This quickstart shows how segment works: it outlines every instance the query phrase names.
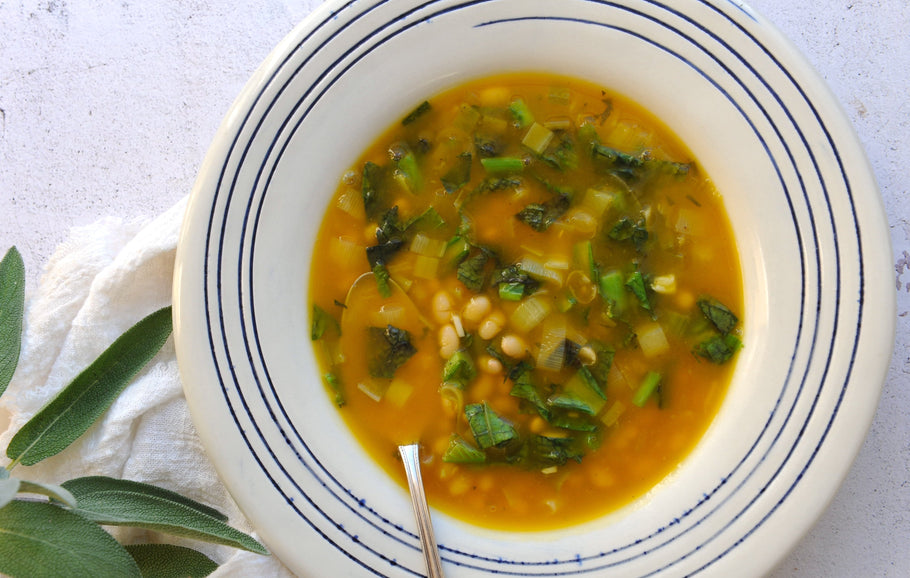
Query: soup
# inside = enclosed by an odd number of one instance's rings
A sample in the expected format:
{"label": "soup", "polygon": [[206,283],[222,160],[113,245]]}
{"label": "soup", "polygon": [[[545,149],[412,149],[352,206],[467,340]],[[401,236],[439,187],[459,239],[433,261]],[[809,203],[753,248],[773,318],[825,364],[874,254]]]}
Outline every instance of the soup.
{"label": "soup", "polygon": [[630,101],[578,80],[535,74],[515,74],[474,81],[424,101],[377,140],[342,179],[318,233],[311,273],[313,340],[329,394],[360,442],[391,476],[405,484],[396,446],[417,441],[422,445],[423,477],[430,505],[457,518],[486,527],[515,530],[553,529],[596,518],[639,498],[677,466],[704,433],[723,399],[741,341],[742,278],[733,238],[720,197],[687,150],[664,125]]}

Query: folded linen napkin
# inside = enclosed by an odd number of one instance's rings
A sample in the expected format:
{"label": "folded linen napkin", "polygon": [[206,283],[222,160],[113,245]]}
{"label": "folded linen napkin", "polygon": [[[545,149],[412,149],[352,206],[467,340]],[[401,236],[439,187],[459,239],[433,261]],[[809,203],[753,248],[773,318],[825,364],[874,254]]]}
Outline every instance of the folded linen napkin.
{"label": "folded linen napkin", "polygon": [[[13,436],[38,410],[127,329],[148,314],[170,303],[176,244],[186,204],[186,198],[152,221],[130,221],[108,218],[86,227],[75,228],[49,261],[34,293],[27,298],[22,350],[17,372],[0,402],[0,412],[9,412],[9,427],[0,436],[0,448],[5,448]],[[172,490],[225,512],[235,528],[252,534],[250,526],[218,478],[195,431],[182,390],[173,343],[171,339],[92,428],[64,452],[31,467],[18,466],[15,474],[33,481],[56,483],[87,475],[102,475],[150,483]],[[111,529],[121,543],[165,542],[187,546],[202,551],[221,566],[212,576],[288,576],[292,575],[275,556],[262,556],[229,548],[126,528]],[[4,454],[0,466],[9,463]]]}

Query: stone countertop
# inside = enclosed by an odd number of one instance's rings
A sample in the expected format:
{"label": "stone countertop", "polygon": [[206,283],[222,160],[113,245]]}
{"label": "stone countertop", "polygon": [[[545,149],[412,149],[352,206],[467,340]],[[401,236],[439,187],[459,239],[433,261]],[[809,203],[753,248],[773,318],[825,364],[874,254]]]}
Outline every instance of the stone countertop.
{"label": "stone countertop", "polygon": [[[27,288],[33,288],[44,264],[71,227],[90,224],[105,216],[127,220],[152,217],[168,208],[191,190],[196,172],[222,117],[252,72],[285,34],[320,2],[316,0],[265,0],[247,3],[212,0],[145,2],[101,0],[73,3],[62,0],[0,2],[0,222],[0,249],[15,244],[23,254],[29,275]],[[906,174],[910,161],[910,9],[906,0],[752,0],[748,4],[782,30],[826,80],[856,128],[878,180],[890,224],[898,308],[896,345],[878,411],[859,457],[825,514],[771,576],[775,577],[910,576],[910,386],[910,203]]]}

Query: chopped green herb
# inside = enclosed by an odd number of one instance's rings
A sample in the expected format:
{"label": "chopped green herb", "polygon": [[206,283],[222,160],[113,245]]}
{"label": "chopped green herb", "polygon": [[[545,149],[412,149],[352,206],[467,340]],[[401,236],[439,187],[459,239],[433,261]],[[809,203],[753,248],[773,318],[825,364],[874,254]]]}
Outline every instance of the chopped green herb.
{"label": "chopped green herb", "polygon": [[522,222],[528,225],[536,231],[541,232],[546,230],[567,211],[570,205],[570,198],[566,195],[559,195],[543,203],[530,203],[521,211],[515,216]]}
{"label": "chopped green herb", "polygon": [[641,251],[649,236],[643,218],[636,223],[627,217],[624,217],[617,221],[608,234],[609,238],[615,241],[622,242],[630,242],[635,246],[636,250]]}
{"label": "chopped green herb", "polygon": [[479,292],[483,289],[485,278],[484,272],[486,264],[489,258],[485,252],[481,251],[474,255],[464,260],[457,268],[457,278],[469,289],[475,292]]}
{"label": "chopped green herb", "polygon": [[697,305],[707,319],[723,334],[727,334],[734,329],[738,321],[737,316],[727,307],[719,301],[710,297],[706,297],[698,300]]}
{"label": "chopped green herb", "polygon": [[448,447],[443,456],[442,460],[447,463],[482,463],[486,461],[486,457],[485,453],[457,434],[453,434],[450,438]]}
{"label": "chopped green herb", "polygon": [[329,372],[323,375],[323,378],[326,384],[334,394],[334,402],[338,408],[345,405],[346,401],[344,396],[343,387],[340,380],[337,375],[331,372]]}
{"label": "chopped green herb", "polygon": [[405,225],[405,230],[408,231],[414,230],[421,231],[435,230],[445,226],[445,221],[439,214],[434,207],[430,206],[420,214],[410,219]]}
{"label": "chopped green herb", "polygon": [[372,271],[377,284],[378,291],[381,297],[386,299],[391,297],[392,292],[390,282],[390,276],[388,271],[384,264],[380,262],[373,266]]}
{"label": "chopped green herb", "polygon": [[569,411],[562,411],[554,410],[551,415],[548,421],[550,425],[563,429],[581,432],[592,432],[596,431],[598,427],[594,417],[588,414]]}
{"label": "chopped green herb", "polygon": [[379,244],[385,244],[397,239],[401,240],[402,235],[405,229],[400,220],[397,205],[384,212],[377,223],[376,237]]}
{"label": "chopped green herb", "polygon": [[476,377],[477,373],[474,363],[469,353],[465,349],[459,350],[448,359],[443,369],[442,380],[445,382],[459,384],[463,389],[472,380]]}
{"label": "chopped green herb", "polygon": [[517,128],[525,128],[533,123],[535,119],[533,114],[523,99],[519,98],[511,101],[509,108]]}
{"label": "chopped green herb", "polygon": [[382,205],[381,201],[384,172],[383,168],[372,162],[366,162],[363,169],[361,190],[366,216],[372,220],[382,212]]}
{"label": "chopped green herb", "polygon": [[635,271],[627,278],[625,285],[636,297],[641,307],[651,315],[652,319],[655,317],[651,302],[650,301],[647,289],[647,285],[643,276],[640,271]]}
{"label": "chopped green herb", "polygon": [[500,298],[505,301],[520,301],[524,295],[525,291],[525,286],[519,283],[501,283],[498,287],[498,294]]}
{"label": "chopped green herb", "polygon": [[643,407],[648,400],[657,389],[661,382],[661,376],[658,372],[650,371],[644,378],[639,386],[636,390],[633,396],[632,403],[638,407]]}
{"label": "chopped green herb", "polygon": [[538,435],[531,435],[528,440],[528,456],[530,460],[544,466],[559,466],[564,465],[569,459],[580,462],[583,457],[583,453],[573,448],[573,438],[565,438],[549,437]]}
{"label": "chopped green herb", "polygon": [[451,168],[441,177],[442,184],[447,193],[452,193],[458,190],[470,181],[472,162],[472,154],[469,152],[463,152],[457,156],[455,161]]}
{"label": "chopped green herb", "polygon": [[716,335],[696,345],[694,349],[695,354],[717,364],[722,364],[730,360],[733,356],[742,346],[741,340],[736,336],[732,334]]}
{"label": "chopped green herb", "polygon": [[482,449],[493,447],[500,447],[517,438],[518,434],[512,424],[505,420],[489,407],[485,401],[480,403],[465,405],[465,414],[470,428],[478,445]]}
{"label": "chopped green herb", "polygon": [[477,153],[481,159],[485,158],[496,157],[501,153],[502,146],[500,142],[495,138],[480,134],[474,136],[474,146]]}
{"label": "chopped green herb", "polygon": [[370,327],[368,329],[370,359],[368,363],[369,372],[372,377],[383,378],[392,378],[396,370],[418,351],[411,343],[410,334],[405,330],[397,328],[388,324],[386,328]]}
{"label": "chopped green herb", "polygon": [[546,150],[539,156],[542,160],[554,168],[560,171],[564,171],[577,169],[579,161],[574,142],[569,134],[564,131],[557,131],[554,138]]}
{"label": "chopped green herb", "polygon": [[406,126],[414,122],[419,118],[431,110],[431,106],[428,101],[424,101],[419,105],[405,117],[402,121],[402,125]]}
{"label": "chopped green herb", "polygon": [[327,330],[333,330],[340,336],[340,326],[338,322],[333,316],[314,303],[312,313],[311,339],[314,341],[322,338]]}
{"label": "chopped green herb", "polygon": [[538,412],[544,419],[549,420],[550,416],[550,409],[544,398],[540,393],[537,387],[532,380],[532,373],[528,364],[524,361],[511,372],[510,377],[513,381],[513,386],[510,392],[510,395],[529,402]]}
{"label": "chopped green herb", "polygon": [[397,161],[397,167],[396,176],[400,177],[408,191],[413,194],[417,194],[423,189],[423,175],[415,155],[410,149]]}

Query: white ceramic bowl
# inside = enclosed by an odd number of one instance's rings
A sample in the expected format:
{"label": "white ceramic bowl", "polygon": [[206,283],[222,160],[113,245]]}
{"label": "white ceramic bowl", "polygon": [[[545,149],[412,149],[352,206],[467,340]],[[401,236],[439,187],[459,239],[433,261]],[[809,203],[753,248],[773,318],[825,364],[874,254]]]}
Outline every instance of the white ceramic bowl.
{"label": "white ceramic bowl", "polygon": [[745,288],[744,341],[733,382],[720,413],[692,455],[643,499],[608,517],[566,530],[534,533],[494,532],[471,527],[437,512],[434,521],[446,571],[452,576],[685,575],[749,576],[769,571],[820,515],[848,470],[873,415],[893,343],[894,300],[888,231],[876,185],[853,131],[824,84],[778,33],[741,3],[724,0],[434,0],[340,1],[327,1],[281,43],[251,79],[226,118],[199,175],[179,248],[175,300],[178,358],[196,426],[225,483],[270,548],[296,573],[318,576],[419,576],[425,572],[407,494],[372,462],[348,432],[320,382],[309,339],[307,284],[315,232],[341,174],[380,132],[427,97],[468,79],[505,71],[547,71],[584,78],[631,97],[663,119],[692,150],[723,195],[741,255]]}

